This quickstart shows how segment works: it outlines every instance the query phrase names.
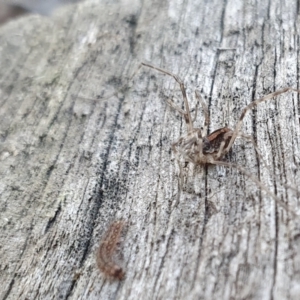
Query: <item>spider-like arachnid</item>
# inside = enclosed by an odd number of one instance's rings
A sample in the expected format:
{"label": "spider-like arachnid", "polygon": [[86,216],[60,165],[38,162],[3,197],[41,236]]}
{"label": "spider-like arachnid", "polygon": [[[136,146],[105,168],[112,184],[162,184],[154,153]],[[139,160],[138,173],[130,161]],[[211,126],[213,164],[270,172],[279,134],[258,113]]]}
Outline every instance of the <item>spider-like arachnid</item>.
{"label": "spider-like arachnid", "polygon": [[173,77],[180,86],[184,102],[185,110],[182,109],[175,104],[171,100],[167,100],[169,105],[179,112],[184,117],[187,127],[187,133],[179,138],[172,146],[172,148],[175,154],[180,154],[186,162],[190,162],[196,165],[209,165],[209,164],[226,166],[236,168],[246,175],[256,183],[271,196],[279,202],[282,206],[286,207],[282,200],[269,190],[254,176],[242,167],[236,164],[225,162],[221,160],[231,149],[235,140],[240,134],[240,130],[245,116],[247,112],[260,103],[266,101],[289,91],[300,92],[299,90],[288,87],[274,92],[252,102],[243,109],[239,119],[233,130],[227,127],[223,127],[216,130],[209,134],[207,134],[209,119],[208,108],[202,98],[199,91],[195,90],[195,95],[197,99],[196,114],[197,114],[198,103],[201,102],[205,117],[204,127],[202,129],[198,128],[194,128],[185,87],[183,81],[176,75],[166,70],[154,66],[147,63],[142,63],[142,65],[149,67],[162,73]]}

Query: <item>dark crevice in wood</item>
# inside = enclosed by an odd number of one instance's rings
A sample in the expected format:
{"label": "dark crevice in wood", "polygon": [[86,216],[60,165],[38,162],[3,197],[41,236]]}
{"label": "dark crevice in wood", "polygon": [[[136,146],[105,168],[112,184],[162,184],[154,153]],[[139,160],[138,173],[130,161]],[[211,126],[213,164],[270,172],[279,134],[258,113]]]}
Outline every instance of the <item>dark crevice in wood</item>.
{"label": "dark crevice in wood", "polygon": [[60,203],[55,212],[54,216],[51,218],[49,220],[46,226],[45,230],[45,234],[49,231],[56,221],[61,211],[61,203]]}
{"label": "dark crevice in wood", "polygon": [[134,57],[136,56],[135,52],[136,38],[136,30],[138,25],[138,21],[140,16],[140,10],[138,14],[128,16],[125,21],[129,26],[129,47],[131,55]]}
{"label": "dark crevice in wood", "polygon": [[[261,66],[263,61],[263,57],[261,57],[261,59],[256,66],[252,85],[253,83],[252,95],[251,97],[252,101],[255,101],[256,90],[257,86],[257,82],[259,75],[259,69]],[[256,129],[257,123],[257,109],[255,108],[252,112],[251,116],[252,120],[252,129],[254,142],[257,144],[257,133]],[[257,153],[255,150],[255,155],[257,168],[257,172],[258,180],[261,180],[261,176],[260,171],[261,170],[260,161]],[[262,192],[260,188],[258,192],[259,194],[259,209],[260,215],[261,217],[262,199]],[[259,223],[259,227],[258,231],[260,235],[261,228]],[[261,31],[264,32],[264,29]],[[264,34],[263,32],[262,35]]]}
{"label": "dark crevice in wood", "polygon": [[70,284],[66,292],[65,291],[65,296],[63,297],[60,296],[59,298],[62,299],[68,299],[72,294],[72,292],[74,288],[77,281],[78,280],[73,279]]}
{"label": "dark crevice in wood", "polygon": [[117,111],[115,115],[113,124],[111,128],[111,132],[108,138],[106,145],[106,150],[103,156],[103,163],[99,170],[98,181],[98,185],[89,205],[89,210],[83,221],[85,226],[82,226],[84,233],[81,235],[83,236],[81,244],[82,254],[80,259],[79,266],[81,267],[86,259],[90,251],[91,238],[93,235],[95,222],[99,214],[99,211],[103,201],[103,192],[102,188],[104,183],[105,183],[107,174],[106,174],[109,161],[109,157],[111,153],[111,149],[115,138],[115,133],[118,127],[118,120],[121,110],[124,99],[123,97],[119,102]]}
{"label": "dark crevice in wood", "polygon": [[[205,237],[205,231],[206,227],[205,226],[205,222],[202,226],[201,235],[200,233],[199,241],[197,245],[198,253],[195,266],[193,269],[194,273],[193,280],[191,288],[191,290],[194,290],[195,286],[195,285],[197,282],[198,269],[199,269],[201,255],[202,253],[202,247],[203,241]],[[206,216],[205,214],[204,218]],[[207,179],[207,176],[206,177]],[[205,208],[206,210],[206,207]]]}
{"label": "dark crevice in wood", "polygon": [[274,247],[274,251],[273,270],[274,270],[273,273],[272,283],[271,298],[273,300],[275,297],[276,299],[276,286],[277,272],[278,266],[277,266],[279,258],[278,255],[279,239],[278,241],[279,235],[279,216],[278,207],[275,203],[275,229],[274,227],[275,233]]}
{"label": "dark crevice in wood", "polygon": [[[208,116],[209,120],[210,120],[212,101],[213,90],[215,85],[215,81],[217,74],[220,51],[218,51],[215,56],[214,59],[214,64],[213,73],[214,71],[212,78],[208,100],[208,105],[207,103],[208,109]],[[211,131],[210,125],[211,127],[210,121],[207,128],[207,132],[210,133]]]}
{"label": "dark crevice in wood", "polygon": [[11,280],[10,282],[7,290],[3,296],[3,300],[6,300],[10,294],[11,291],[15,282],[15,275]]}
{"label": "dark crevice in wood", "polygon": [[164,265],[166,258],[166,257],[168,253],[171,248],[170,247],[172,240],[173,242],[175,231],[173,227],[168,237],[168,239],[166,245],[166,249],[162,256],[160,260],[160,265],[159,263],[158,271],[156,275],[155,284],[154,282],[154,287],[158,287],[158,280],[160,279]]}
{"label": "dark crevice in wood", "polygon": [[224,23],[225,25],[225,19],[227,3],[227,0],[223,0],[223,4],[221,16],[220,21],[220,30],[219,30],[221,34],[221,38],[219,44],[221,48],[222,46],[223,39],[225,27]]}

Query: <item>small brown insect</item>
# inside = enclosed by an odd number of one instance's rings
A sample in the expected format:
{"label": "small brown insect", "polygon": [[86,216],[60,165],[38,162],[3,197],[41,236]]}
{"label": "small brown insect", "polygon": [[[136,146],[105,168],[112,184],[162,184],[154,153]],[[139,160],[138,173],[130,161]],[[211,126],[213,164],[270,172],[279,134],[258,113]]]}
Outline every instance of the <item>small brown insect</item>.
{"label": "small brown insect", "polygon": [[96,258],[97,265],[101,272],[106,276],[110,278],[115,279],[122,280],[125,274],[124,270],[114,261],[114,256],[116,251],[117,245],[119,242],[121,233],[124,227],[125,222],[121,221],[116,221],[111,224],[108,229],[106,233],[104,234],[104,238],[101,240],[99,248],[97,249]]}
{"label": "small brown insect", "polygon": [[278,197],[264,186],[256,177],[251,174],[244,168],[235,164],[222,161],[222,159],[231,149],[235,140],[239,136],[243,136],[240,132],[243,120],[247,112],[260,103],[264,102],[289,91],[300,92],[299,90],[288,87],[269,94],[248,104],[242,111],[239,119],[233,130],[227,127],[220,128],[209,134],[207,132],[209,121],[208,107],[203,100],[199,91],[195,90],[195,95],[198,101],[196,109],[197,114],[198,103],[200,102],[204,112],[205,120],[203,128],[194,128],[185,87],[183,81],[176,75],[166,70],[154,66],[147,63],[142,63],[143,66],[146,66],[174,78],[179,85],[182,93],[185,109],[185,111],[179,107],[171,100],[167,100],[168,104],[182,115],[185,120],[187,128],[187,133],[179,138],[172,146],[172,149],[177,157],[180,155],[186,163],[190,162],[196,165],[207,165],[211,164],[237,168],[241,172],[248,176],[252,180],[256,183],[271,196],[286,208],[286,204]]}

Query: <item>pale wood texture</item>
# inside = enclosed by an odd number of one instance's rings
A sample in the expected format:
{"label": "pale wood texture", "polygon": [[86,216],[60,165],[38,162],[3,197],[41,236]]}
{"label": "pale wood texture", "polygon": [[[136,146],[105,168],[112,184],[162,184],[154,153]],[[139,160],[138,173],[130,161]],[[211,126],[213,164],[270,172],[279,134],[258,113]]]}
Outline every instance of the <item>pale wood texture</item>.
{"label": "pale wood texture", "polygon": [[[246,115],[243,132],[254,137],[267,165],[256,155],[252,144],[241,139],[236,142],[227,160],[242,165],[288,205],[288,212],[244,175],[233,168],[208,167],[189,170],[182,191],[178,184],[178,165],[170,147],[185,131],[184,119],[166,104],[165,99],[174,95],[179,106],[183,104],[179,89],[173,79],[148,68],[137,69],[141,61],[146,61],[178,74],[185,82],[190,98],[191,108],[195,108],[194,89],[198,88],[208,104],[211,122],[210,131],[226,125],[234,126],[243,107],[255,99],[286,86],[299,87],[299,8],[296,1],[203,1],[123,1],[89,1],[57,11],[51,18],[29,16],[11,22],[0,28],[0,177],[0,216],[1,228],[0,265],[1,299],[300,299],[300,231],[299,214],[300,110],[299,94],[289,93],[261,105]],[[106,280],[96,267],[95,253],[101,237],[111,221],[125,219],[127,226],[121,241],[122,256],[121,263],[127,272],[122,282]],[[199,113],[194,126],[203,126],[203,114]]]}

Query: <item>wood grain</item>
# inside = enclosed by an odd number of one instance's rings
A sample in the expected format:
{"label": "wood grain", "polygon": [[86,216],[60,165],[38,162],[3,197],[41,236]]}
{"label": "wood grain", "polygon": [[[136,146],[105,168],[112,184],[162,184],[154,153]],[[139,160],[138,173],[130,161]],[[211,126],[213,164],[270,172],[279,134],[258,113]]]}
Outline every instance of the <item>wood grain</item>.
{"label": "wood grain", "polygon": [[[278,0],[264,1],[112,1],[108,2],[88,0],[77,5],[64,7],[49,18],[38,16],[21,17],[0,27],[0,267],[0,299],[300,299],[300,221],[292,213],[299,215],[300,111],[299,94],[288,93],[260,105],[245,117],[242,131],[254,137],[263,160],[256,153],[252,144],[242,138],[237,140],[227,161],[243,166],[288,206],[284,209],[254,183],[235,169],[221,167],[187,168],[184,190],[179,190],[179,168],[170,146],[186,131],[184,120],[166,104],[166,99],[174,97],[177,105],[183,107],[179,88],[172,78],[138,67],[142,61],[164,68],[180,76],[185,82],[192,112],[195,107],[194,90],[198,88],[209,109],[210,132],[226,125],[231,128],[236,124],[243,108],[253,100],[284,87],[299,88],[299,7],[296,0],[282,2]],[[98,241],[110,223],[123,218],[129,226],[124,238],[124,263],[126,278],[120,282],[111,282],[99,275],[95,258]],[[199,111],[195,126],[203,127],[204,115]]]}

